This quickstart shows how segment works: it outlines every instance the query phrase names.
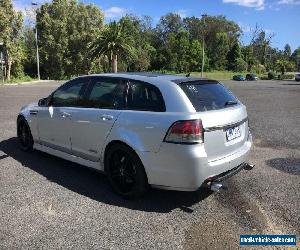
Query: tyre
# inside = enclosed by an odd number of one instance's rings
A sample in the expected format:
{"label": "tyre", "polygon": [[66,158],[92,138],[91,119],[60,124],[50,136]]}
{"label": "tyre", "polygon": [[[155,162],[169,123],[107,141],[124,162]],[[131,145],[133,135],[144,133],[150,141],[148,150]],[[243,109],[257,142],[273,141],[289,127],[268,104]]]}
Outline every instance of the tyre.
{"label": "tyre", "polygon": [[33,138],[29,126],[24,118],[19,118],[17,124],[17,134],[19,142],[19,146],[22,151],[26,151],[27,152],[33,150]]}
{"label": "tyre", "polygon": [[147,177],[145,172],[144,167],[141,161],[137,155],[132,149],[125,145],[121,144],[114,144],[108,151],[105,158],[105,171],[108,177],[110,183],[114,191],[126,199],[131,199],[138,198],[144,195],[147,191],[149,187]]}

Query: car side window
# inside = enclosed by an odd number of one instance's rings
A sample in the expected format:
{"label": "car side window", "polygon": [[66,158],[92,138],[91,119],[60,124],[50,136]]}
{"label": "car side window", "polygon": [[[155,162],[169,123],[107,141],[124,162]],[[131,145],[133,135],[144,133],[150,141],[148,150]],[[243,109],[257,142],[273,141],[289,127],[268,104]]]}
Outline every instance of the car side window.
{"label": "car side window", "polygon": [[138,81],[131,80],[129,86],[127,98],[127,109],[134,110],[149,111],[160,112],[164,112],[165,110],[165,104],[161,93],[159,89],[156,87],[150,84]]}
{"label": "car side window", "polygon": [[69,81],[58,89],[56,90],[52,96],[51,105],[57,107],[77,107],[81,106],[82,98],[81,98],[86,87],[90,79],[86,78],[77,78],[77,79]]}
{"label": "car side window", "polygon": [[124,108],[124,103],[125,97],[124,95],[125,85],[122,79],[112,78],[93,77],[92,82],[92,88],[89,95],[87,99],[87,107],[94,108],[120,109]]}

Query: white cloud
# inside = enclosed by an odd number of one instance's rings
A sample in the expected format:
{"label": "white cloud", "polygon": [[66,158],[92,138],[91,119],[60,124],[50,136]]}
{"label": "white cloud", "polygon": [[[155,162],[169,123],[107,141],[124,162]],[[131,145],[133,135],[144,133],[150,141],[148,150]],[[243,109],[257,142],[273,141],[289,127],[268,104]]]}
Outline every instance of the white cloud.
{"label": "white cloud", "polygon": [[250,30],[252,30],[250,26],[242,23],[243,22],[239,22],[238,24],[241,29],[244,33],[248,33],[252,31]]}
{"label": "white cloud", "polygon": [[127,10],[123,8],[117,7],[113,7],[109,8],[105,10],[104,11],[105,17],[108,18],[117,18],[121,17],[127,13]]}
{"label": "white cloud", "polygon": [[280,4],[295,5],[299,5],[300,4],[300,0],[281,0],[276,3]]}
{"label": "white cloud", "polygon": [[174,12],[177,14],[182,18],[188,17],[187,16],[187,10],[183,9],[180,9]]}
{"label": "white cloud", "polygon": [[230,3],[235,4],[246,7],[256,8],[258,10],[262,10],[266,7],[265,6],[264,0],[223,0],[223,3]]}

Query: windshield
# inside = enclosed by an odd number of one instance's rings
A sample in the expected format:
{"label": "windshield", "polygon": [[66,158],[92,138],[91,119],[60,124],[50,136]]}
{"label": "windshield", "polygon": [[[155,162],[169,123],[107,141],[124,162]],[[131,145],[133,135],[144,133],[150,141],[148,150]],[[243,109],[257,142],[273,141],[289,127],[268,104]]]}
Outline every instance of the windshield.
{"label": "windshield", "polygon": [[197,112],[222,109],[233,105],[237,105],[238,101],[236,97],[227,89],[221,84],[216,82],[212,83],[205,83],[197,81],[195,82],[190,82],[178,84],[183,90],[187,96],[190,100]]}

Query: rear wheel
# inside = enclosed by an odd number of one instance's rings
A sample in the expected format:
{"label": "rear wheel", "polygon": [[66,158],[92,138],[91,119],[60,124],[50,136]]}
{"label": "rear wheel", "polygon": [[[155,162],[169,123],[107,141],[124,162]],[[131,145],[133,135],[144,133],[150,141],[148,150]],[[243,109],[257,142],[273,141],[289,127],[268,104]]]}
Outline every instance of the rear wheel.
{"label": "rear wheel", "polygon": [[17,134],[19,141],[19,146],[22,151],[31,151],[33,148],[33,140],[31,132],[29,127],[27,123],[24,118],[20,118],[17,123]]}
{"label": "rear wheel", "polygon": [[136,198],[140,197],[145,194],[148,189],[148,183],[146,174],[142,163],[139,158],[133,150],[125,145],[121,144],[114,144],[109,150],[105,158],[105,162],[106,172],[110,182],[115,192],[116,192],[123,197],[129,199]]}

